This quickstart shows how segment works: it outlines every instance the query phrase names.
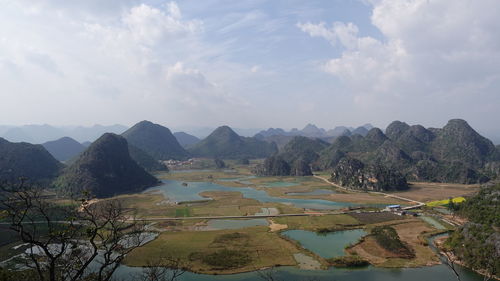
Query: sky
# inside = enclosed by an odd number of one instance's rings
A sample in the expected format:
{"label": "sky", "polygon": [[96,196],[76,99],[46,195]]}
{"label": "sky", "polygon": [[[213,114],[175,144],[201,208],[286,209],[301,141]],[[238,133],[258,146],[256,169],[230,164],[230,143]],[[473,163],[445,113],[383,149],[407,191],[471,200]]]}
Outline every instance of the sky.
{"label": "sky", "polygon": [[0,125],[42,124],[65,125],[122,124],[130,126],[141,120],[149,120],[174,128],[228,125],[241,128],[302,127],[309,122],[328,129],[339,125],[356,126],[367,123],[384,128],[393,120],[440,128],[451,118],[463,118],[481,132],[500,133],[500,21],[498,0],[342,0],[317,1],[277,0],[185,0],[174,1],[152,0],[92,0],[78,1],[56,0],[0,0]]}

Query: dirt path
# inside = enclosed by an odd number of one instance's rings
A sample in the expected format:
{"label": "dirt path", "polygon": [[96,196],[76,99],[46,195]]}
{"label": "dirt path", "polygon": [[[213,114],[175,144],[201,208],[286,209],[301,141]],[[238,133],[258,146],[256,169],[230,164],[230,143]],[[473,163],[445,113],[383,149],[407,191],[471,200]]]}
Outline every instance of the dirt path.
{"label": "dirt path", "polygon": [[[414,200],[407,198],[382,192],[368,191],[367,190],[368,193],[375,194],[384,195],[382,196],[390,197],[401,200],[417,204],[417,205],[406,207],[401,209],[409,210],[407,209],[412,209],[421,207],[425,205],[425,203]],[[354,191],[341,186],[329,181],[329,180],[323,177],[317,175],[313,175],[313,177],[320,179],[329,184],[338,188],[350,191]]]}

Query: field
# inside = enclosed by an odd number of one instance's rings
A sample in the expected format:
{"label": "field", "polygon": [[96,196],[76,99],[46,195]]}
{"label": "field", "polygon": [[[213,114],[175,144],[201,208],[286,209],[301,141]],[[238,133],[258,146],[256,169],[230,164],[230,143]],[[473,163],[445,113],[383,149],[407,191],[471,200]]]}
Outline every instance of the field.
{"label": "field", "polygon": [[[295,245],[279,237],[277,233],[268,232],[268,227],[253,227],[237,230],[173,232],[163,232],[158,238],[142,247],[136,249],[127,256],[124,263],[131,266],[145,266],[148,260],[154,260],[162,257],[166,253],[175,253],[175,257],[181,259],[193,272],[204,273],[230,274],[233,273],[251,271],[261,268],[277,265],[295,265],[296,262],[293,257],[293,253],[298,253],[301,251]],[[230,251],[234,251],[229,253],[238,253],[248,257],[248,262],[240,267],[222,269],[216,265],[207,264],[202,257],[212,255],[215,253],[221,253],[224,249]],[[222,259],[228,259],[228,257],[221,256]]]}
{"label": "field", "polygon": [[[445,199],[443,200],[439,200],[426,203],[427,206],[432,207],[443,206],[449,204],[449,199]],[[454,197],[456,198],[452,198],[452,202],[455,203],[461,203],[465,201],[465,198],[463,197]]]}
{"label": "field", "polygon": [[453,197],[468,196],[473,194],[479,190],[479,185],[476,184],[472,185],[456,184],[434,183],[414,182],[410,182],[410,188],[408,191],[392,192],[392,194],[408,198],[414,200],[422,202],[427,202],[439,200],[444,200]]}
{"label": "field", "polygon": [[367,260],[373,265],[383,267],[413,267],[426,266],[439,263],[439,260],[437,256],[423,241],[423,234],[434,231],[435,230],[422,221],[417,219],[411,219],[391,225],[397,232],[402,242],[408,245],[415,253],[415,258],[407,259],[398,257],[398,254],[393,253],[385,249],[378,244],[373,237],[369,236],[365,238],[365,240],[349,249],[349,252],[358,254],[363,258]]}
{"label": "field", "polygon": [[352,217],[348,215],[326,215],[322,216],[298,217],[281,217],[272,219],[277,223],[287,225],[289,229],[298,229],[316,231],[321,229],[328,228],[344,229],[346,226],[359,225],[359,221]]}

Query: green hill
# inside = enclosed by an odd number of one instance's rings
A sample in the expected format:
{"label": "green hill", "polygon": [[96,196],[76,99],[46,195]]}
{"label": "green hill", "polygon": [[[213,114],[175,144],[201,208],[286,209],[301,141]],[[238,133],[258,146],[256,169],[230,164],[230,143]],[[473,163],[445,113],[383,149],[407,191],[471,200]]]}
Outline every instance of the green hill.
{"label": "green hill", "polygon": [[27,143],[12,143],[0,137],[0,180],[5,181],[17,181],[21,176],[32,182],[40,182],[45,183],[49,182],[58,175],[63,165],[57,160],[41,145],[35,145]]}
{"label": "green hill", "polygon": [[190,148],[189,151],[193,156],[227,159],[240,159],[247,158],[251,159],[268,157],[269,156],[277,151],[277,146],[273,143],[268,143],[253,137],[242,137],[238,135],[228,126],[221,126],[215,130],[207,137]]}
{"label": "green hill", "polygon": [[168,170],[167,166],[154,159],[154,158],[142,150],[134,146],[129,144],[128,146],[129,152],[130,155],[133,160],[148,172],[163,171],[168,171]]}
{"label": "green hill", "polygon": [[189,147],[199,142],[201,140],[195,136],[188,134],[184,132],[176,132],[173,134],[181,146],[185,148]]}
{"label": "green hill", "polygon": [[78,194],[86,189],[98,198],[109,197],[120,193],[135,192],[141,191],[158,183],[157,179],[148,173],[133,160],[130,156],[127,142],[125,138],[111,133],[107,133],[91,144],[89,148],[82,153],[75,162],[65,169],[63,173],[55,182],[55,186],[62,192],[68,194]]}
{"label": "green hill", "polygon": [[59,161],[66,161],[76,156],[84,150],[85,150],[85,146],[81,144],[75,140],[69,137],[64,137],[57,140],[47,142],[42,144],[45,148],[50,153]]}
{"label": "green hill", "polygon": [[259,174],[263,175],[280,176],[288,175],[305,176],[312,175],[311,164],[319,158],[319,153],[326,148],[330,144],[320,139],[316,139],[300,136],[295,136],[292,140],[287,143],[279,154],[269,157],[266,161],[263,166],[259,168]]}
{"label": "green hill", "polygon": [[172,159],[181,160],[189,158],[189,153],[181,146],[175,137],[168,128],[162,126],[148,121],[141,121],[122,134],[127,140],[131,144],[152,156],[155,160],[167,160]]}

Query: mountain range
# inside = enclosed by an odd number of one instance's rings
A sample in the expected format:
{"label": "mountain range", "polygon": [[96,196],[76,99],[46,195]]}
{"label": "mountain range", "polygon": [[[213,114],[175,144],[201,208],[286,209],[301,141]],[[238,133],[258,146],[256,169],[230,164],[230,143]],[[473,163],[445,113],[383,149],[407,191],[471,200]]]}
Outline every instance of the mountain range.
{"label": "mountain range", "polygon": [[228,159],[259,158],[267,157],[276,152],[277,152],[277,148],[276,144],[267,142],[251,137],[242,137],[237,134],[228,126],[220,126],[207,137],[191,147],[187,150],[194,156],[199,157],[206,157]]}
{"label": "mountain range", "polygon": [[39,144],[59,139],[63,137],[70,137],[79,142],[93,141],[100,137],[103,134],[107,132],[121,134],[128,128],[122,125],[109,125],[111,126],[95,125],[90,127],[78,126],[57,127],[45,124],[46,125],[35,125],[13,126],[0,126],[0,136],[12,142],[25,142]]}
{"label": "mountain range", "polygon": [[[313,146],[314,141],[299,137],[294,138],[277,154],[269,158],[264,165],[259,168],[261,174],[275,175],[294,174],[292,167],[299,167],[295,163],[299,157],[292,157],[288,155],[299,155],[304,169],[301,174],[309,174],[308,166],[315,170],[332,170],[332,180],[340,184],[353,185],[352,178],[364,179],[373,178],[380,184],[374,184],[364,180],[360,180],[362,189],[383,189],[389,186],[384,183],[398,184],[401,189],[408,187],[404,180],[465,183],[475,183],[487,181],[500,175],[500,147],[495,147],[491,141],[478,134],[466,121],[458,119],[452,119],[442,128],[425,128],[419,124],[411,126],[403,122],[395,121],[390,124],[384,132],[377,128],[370,129],[365,136],[357,134],[339,136],[330,144],[326,146],[317,144]],[[315,147],[315,149],[305,149],[308,147]]]}

